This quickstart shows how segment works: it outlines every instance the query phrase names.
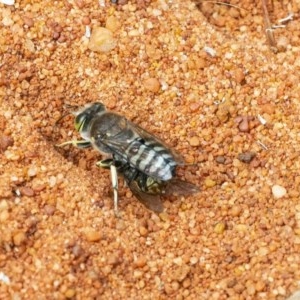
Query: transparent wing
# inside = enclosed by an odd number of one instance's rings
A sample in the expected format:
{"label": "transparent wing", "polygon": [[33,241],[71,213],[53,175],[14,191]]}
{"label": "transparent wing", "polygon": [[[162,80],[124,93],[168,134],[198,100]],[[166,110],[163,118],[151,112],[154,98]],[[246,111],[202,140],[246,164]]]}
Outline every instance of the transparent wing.
{"label": "transparent wing", "polygon": [[197,186],[191,183],[181,180],[177,178],[172,178],[171,180],[167,182],[166,186],[163,192],[164,195],[185,195],[194,194],[200,192],[200,188]]}
{"label": "transparent wing", "polygon": [[160,195],[148,194],[141,191],[136,182],[137,181],[133,181],[128,184],[128,185],[130,189],[136,198],[145,206],[149,209],[157,213],[159,213],[163,212],[164,208],[162,202],[160,198]]}

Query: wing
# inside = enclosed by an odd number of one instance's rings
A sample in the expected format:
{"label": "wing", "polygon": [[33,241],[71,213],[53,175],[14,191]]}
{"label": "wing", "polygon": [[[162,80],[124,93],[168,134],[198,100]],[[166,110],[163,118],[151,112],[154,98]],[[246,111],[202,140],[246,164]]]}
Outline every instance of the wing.
{"label": "wing", "polygon": [[169,181],[168,181],[163,193],[165,194],[163,195],[184,195],[195,194],[199,192],[200,192],[200,188],[197,186],[191,183],[181,180],[177,178],[173,178]]}
{"label": "wing", "polygon": [[159,213],[163,212],[164,208],[160,198],[160,195],[148,194],[141,191],[136,182],[137,181],[133,181],[128,184],[128,185],[130,189],[136,198],[145,206],[149,209],[157,213]]}

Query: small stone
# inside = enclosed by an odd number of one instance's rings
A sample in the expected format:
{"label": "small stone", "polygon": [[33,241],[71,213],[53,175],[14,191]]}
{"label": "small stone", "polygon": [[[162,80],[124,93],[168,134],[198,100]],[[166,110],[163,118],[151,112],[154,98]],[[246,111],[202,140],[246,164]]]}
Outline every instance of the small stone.
{"label": "small stone", "polygon": [[244,71],[240,68],[239,68],[234,71],[234,75],[235,81],[239,84],[243,84],[245,81],[245,76]]}
{"label": "small stone", "polygon": [[224,222],[220,222],[216,224],[214,228],[214,232],[218,234],[221,234],[225,231],[226,225]]}
{"label": "small stone", "polygon": [[147,262],[147,261],[146,257],[142,256],[138,258],[136,258],[138,259],[134,262],[137,267],[141,268],[145,266]]}
{"label": "small stone", "polygon": [[148,230],[144,227],[142,225],[139,229],[139,232],[141,236],[146,236],[148,234]]}
{"label": "small stone", "polygon": [[236,205],[232,207],[229,212],[231,216],[236,217],[237,217],[241,214],[242,210],[240,206],[236,206]]}
{"label": "small stone", "polygon": [[35,192],[34,194],[34,190],[29,187],[25,187],[27,186],[23,187],[20,187],[19,190],[22,196],[25,196],[30,197],[34,196]]}
{"label": "small stone", "polygon": [[74,289],[67,289],[65,293],[65,297],[68,299],[73,298],[75,296],[76,292]]}
{"label": "small stone", "polygon": [[269,253],[269,249],[266,247],[260,247],[257,252],[259,256],[265,256]]}
{"label": "small stone", "polygon": [[250,163],[250,166],[254,168],[256,168],[260,166],[261,165],[261,161],[257,158],[256,157],[253,159],[252,160]]}
{"label": "small stone", "polygon": [[55,186],[57,181],[56,177],[55,176],[51,176],[49,179],[49,185],[51,188]]}
{"label": "small stone", "polygon": [[85,236],[87,241],[92,242],[99,242],[97,241],[101,240],[101,233],[98,231],[92,228],[86,228],[84,231]]}
{"label": "small stone", "polygon": [[5,200],[1,200],[0,203],[0,211],[8,209],[8,202]]}
{"label": "small stone", "polygon": [[115,39],[113,36],[112,32],[106,28],[102,27],[97,27],[93,28],[88,46],[88,47],[91,51],[98,52],[108,52],[115,48],[117,44]]}
{"label": "small stone", "polygon": [[260,106],[262,112],[265,113],[270,114],[268,115],[273,115],[275,113],[276,107],[274,104],[268,103],[266,104],[264,104]]}
{"label": "small stone", "polygon": [[84,16],[82,20],[82,24],[85,25],[89,25],[91,23],[91,19],[87,16]]}
{"label": "small stone", "polygon": [[206,178],[204,182],[205,186],[209,188],[214,187],[216,185],[216,181],[213,180],[209,178]]}
{"label": "small stone", "polygon": [[279,185],[276,185],[272,186],[272,192],[273,196],[277,199],[279,199],[285,196],[287,192],[285,188]]}
{"label": "small stone", "polygon": [[286,51],[288,46],[290,43],[290,42],[287,36],[286,35],[278,37],[277,42],[277,49],[281,52]]}
{"label": "small stone", "polygon": [[190,145],[194,147],[196,147],[200,145],[200,141],[198,137],[196,136],[194,136],[190,138],[189,141]]}
{"label": "small stone", "polygon": [[193,102],[195,103],[191,103],[189,106],[189,107],[191,111],[192,112],[196,112],[199,108],[201,104],[199,103],[201,102]]}
{"label": "small stone", "polygon": [[217,117],[220,122],[223,123],[227,122],[231,116],[235,114],[236,108],[235,106],[230,99],[227,99],[227,100],[219,104],[218,107],[216,114]]}
{"label": "small stone", "polygon": [[244,224],[238,224],[235,226],[235,230],[239,231],[240,232],[247,232],[248,230],[248,226]]}
{"label": "small stone", "polygon": [[243,117],[241,121],[238,126],[238,129],[242,132],[249,132],[250,129],[249,126],[248,118],[247,117]]}
{"label": "small stone", "polygon": [[52,216],[54,213],[56,209],[53,205],[47,205],[49,204],[45,205],[44,210],[45,214],[49,216]]}
{"label": "small stone", "polygon": [[216,113],[217,118],[218,118],[221,123],[225,123],[229,120],[230,114],[228,110],[222,108],[218,108],[218,109]]}
{"label": "small stone", "polygon": [[266,285],[265,284],[263,281],[259,281],[255,284],[255,288],[257,292],[262,292],[265,288]]}
{"label": "small stone", "polygon": [[20,155],[16,152],[8,150],[7,149],[4,153],[4,154],[6,158],[7,159],[11,161],[18,161],[20,159]]}
{"label": "small stone", "polygon": [[168,214],[164,212],[163,212],[159,214],[159,218],[164,222],[166,222],[170,221],[170,218]]}
{"label": "small stone", "polygon": [[85,5],[84,1],[82,0],[75,0],[75,2],[78,7],[78,8],[82,9]]}
{"label": "small stone", "polygon": [[13,242],[15,246],[19,246],[24,243],[27,238],[25,233],[20,231],[20,232],[15,233],[13,236]]}
{"label": "small stone", "polygon": [[120,27],[121,25],[119,20],[114,16],[109,16],[106,21],[106,28],[112,32],[116,32]]}
{"label": "small stone", "polygon": [[8,147],[12,146],[14,144],[14,140],[10,137],[5,135],[1,136],[0,137],[0,152],[2,152],[6,151]]}
{"label": "small stone", "polygon": [[29,28],[33,26],[34,26],[34,22],[33,19],[25,16],[23,19],[25,26],[26,24]]}
{"label": "small stone", "polygon": [[246,163],[250,163],[252,160],[256,155],[256,153],[252,152],[248,152],[250,151],[242,153],[241,152],[238,156],[238,159],[243,162]]}
{"label": "small stone", "polygon": [[179,282],[182,282],[188,275],[191,269],[188,265],[184,264],[180,266],[179,265],[178,269],[174,270],[173,275],[173,279]]}
{"label": "small stone", "polygon": [[220,164],[224,164],[226,160],[227,159],[223,156],[217,156],[216,158],[216,162]]}
{"label": "small stone", "polygon": [[143,84],[146,90],[150,91],[154,93],[156,93],[160,90],[161,86],[159,81],[157,80],[159,79],[153,78],[148,78],[143,81]]}
{"label": "small stone", "polygon": [[33,177],[36,176],[37,172],[37,168],[34,166],[31,167],[30,166],[27,172],[27,174],[29,177]]}
{"label": "small stone", "polygon": [[144,274],[144,272],[140,270],[134,270],[133,275],[134,278],[142,278],[142,277]]}
{"label": "small stone", "polygon": [[4,211],[0,212],[0,223],[2,223],[6,222],[9,218],[9,211],[7,210],[2,210]]}

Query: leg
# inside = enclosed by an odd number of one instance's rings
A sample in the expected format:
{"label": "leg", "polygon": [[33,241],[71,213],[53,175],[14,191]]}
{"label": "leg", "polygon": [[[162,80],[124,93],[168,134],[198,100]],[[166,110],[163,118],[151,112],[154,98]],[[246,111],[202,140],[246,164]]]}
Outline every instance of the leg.
{"label": "leg", "polygon": [[113,164],[112,163],[110,167],[111,175],[112,184],[114,195],[114,211],[116,216],[119,217],[118,210],[118,184],[117,169],[115,165]]}
{"label": "leg", "polygon": [[71,144],[76,147],[83,149],[84,148],[88,148],[92,146],[92,145],[89,141],[83,140],[78,140],[80,141],[74,140],[73,141],[69,141],[62,143],[58,145],[55,146],[60,147],[61,147]]}
{"label": "leg", "polygon": [[[117,162],[116,162],[112,159],[108,159],[100,161],[99,161],[95,164],[99,167],[106,169],[110,169],[111,173],[111,177],[112,185],[114,196],[114,210],[115,214],[117,217],[119,216],[118,211],[118,179],[117,172],[118,164],[121,164]],[[117,167],[116,165],[117,163]]]}

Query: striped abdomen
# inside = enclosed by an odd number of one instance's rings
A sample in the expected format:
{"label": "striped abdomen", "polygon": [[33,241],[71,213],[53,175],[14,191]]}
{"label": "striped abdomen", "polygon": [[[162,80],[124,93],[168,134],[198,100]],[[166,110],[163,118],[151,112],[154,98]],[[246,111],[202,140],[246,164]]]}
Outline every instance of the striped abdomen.
{"label": "striped abdomen", "polygon": [[161,144],[154,140],[145,140],[140,138],[136,138],[135,140],[131,142],[125,151],[127,157],[130,164],[142,172],[148,175],[153,177],[164,181],[169,180],[173,177],[175,167],[177,164],[171,152],[165,147]]}

